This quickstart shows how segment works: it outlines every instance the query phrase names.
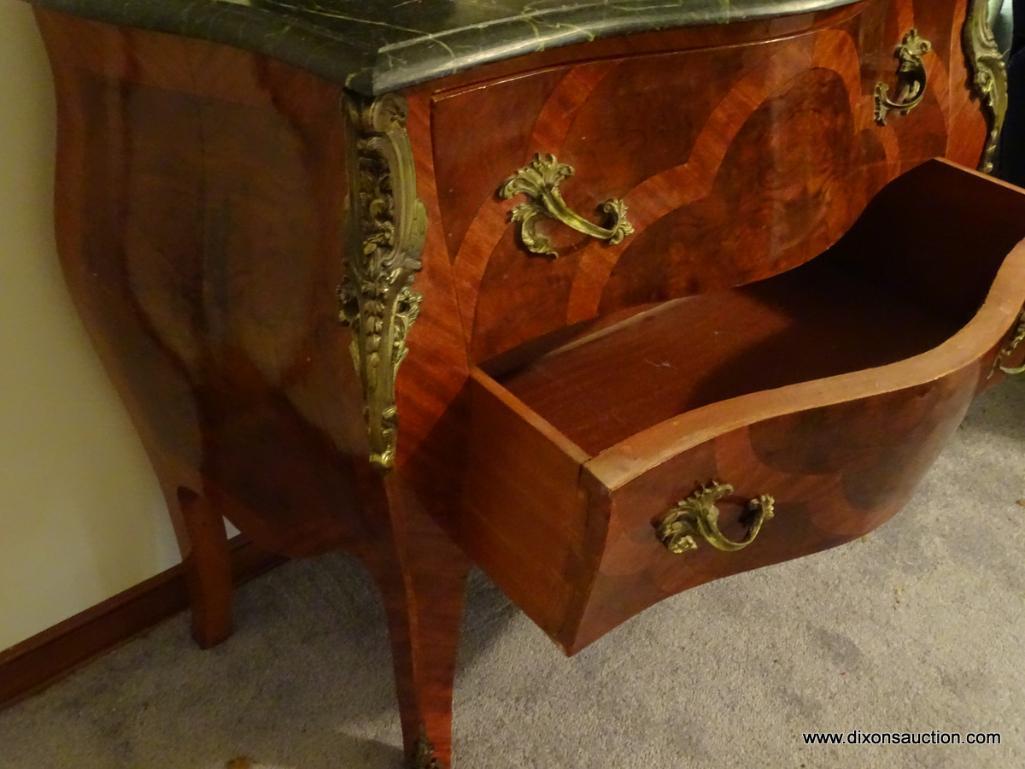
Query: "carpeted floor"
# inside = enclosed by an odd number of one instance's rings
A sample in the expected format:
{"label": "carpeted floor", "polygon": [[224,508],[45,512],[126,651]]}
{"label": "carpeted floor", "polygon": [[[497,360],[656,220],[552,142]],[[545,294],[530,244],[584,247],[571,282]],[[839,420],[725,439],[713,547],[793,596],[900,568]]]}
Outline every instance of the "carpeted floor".
{"label": "carpeted floor", "polygon": [[[472,584],[456,694],[456,764],[464,769],[578,768],[643,769],[913,769],[1015,769],[1025,766],[1025,501],[1025,382],[1013,382],[982,397],[906,512],[878,532],[846,548],[706,586],[663,603],[572,660],[564,659],[537,629],[480,576]],[[274,766],[308,769],[393,769],[399,765],[398,732],[384,622],[367,579],[351,559],[331,557],[289,564],[243,588],[237,601],[237,634],[220,648],[204,653],[193,646],[181,615],[40,695],[0,713],[0,769],[213,769],[240,755]],[[999,732],[997,746],[805,746],[803,732],[853,731]]]}

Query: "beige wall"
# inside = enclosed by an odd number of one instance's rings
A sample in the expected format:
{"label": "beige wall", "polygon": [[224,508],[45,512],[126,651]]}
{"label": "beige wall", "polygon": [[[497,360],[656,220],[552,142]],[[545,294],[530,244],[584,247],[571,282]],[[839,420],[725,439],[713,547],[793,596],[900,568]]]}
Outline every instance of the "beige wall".
{"label": "beige wall", "polygon": [[54,140],[54,104],[48,64],[28,6],[20,2],[0,2],[0,209],[0,541],[0,651],[171,566],[179,557],[156,480],[124,411],[98,363],[62,283],[52,235],[52,183]]}

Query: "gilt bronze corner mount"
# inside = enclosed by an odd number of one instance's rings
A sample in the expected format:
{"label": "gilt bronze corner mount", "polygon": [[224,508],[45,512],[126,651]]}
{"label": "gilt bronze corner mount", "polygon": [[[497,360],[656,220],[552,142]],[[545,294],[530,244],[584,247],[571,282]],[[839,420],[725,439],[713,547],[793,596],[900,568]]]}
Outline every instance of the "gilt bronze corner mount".
{"label": "gilt bronze corner mount", "polygon": [[371,464],[384,473],[394,466],[398,433],[398,418],[395,393],[397,373],[408,352],[407,335],[419,315],[422,298],[412,285],[422,265],[420,259],[426,235],[426,210],[417,196],[413,155],[406,128],[407,106],[398,95],[388,95],[369,101],[349,98],[347,108],[352,134],[352,208],[358,233],[347,252],[345,277],[338,290],[341,322],[352,330],[351,355],[362,382]]}
{"label": "gilt bronze corner mount", "polygon": [[989,131],[979,169],[988,174],[994,171],[1002,132],[1008,109],[1008,75],[1006,63],[997,43],[991,22],[989,0],[971,0],[963,33],[963,42],[975,90],[987,114]]}

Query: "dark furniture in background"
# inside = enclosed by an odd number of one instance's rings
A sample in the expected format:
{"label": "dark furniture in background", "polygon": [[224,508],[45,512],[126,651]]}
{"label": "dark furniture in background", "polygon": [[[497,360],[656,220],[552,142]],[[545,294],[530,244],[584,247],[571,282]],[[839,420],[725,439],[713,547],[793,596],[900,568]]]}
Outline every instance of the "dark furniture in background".
{"label": "dark furniture in background", "polygon": [[1025,2],[1021,0],[1013,0],[1013,11],[1014,27],[1011,47],[1008,55],[1009,103],[1001,150],[1000,169],[1001,177],[1020,186],[1025,184]]}
{"label": "dark furniture in background", "polygon": [[451,695],[465,574],[475,562],[569,654],[582,648],[653,603],[701,583],[839,545],[864,535],[900,510],[977,393],[1019,362],[1017,322],[1025,297],[1025,194],[965,167],[992,166],[1006,86],[981,4],[964,0],[821,0],[648,3],[366,3],[355,20],[351,3],[40,0],[36,14],[52,60],[59,105],[57,229],[67,281],[96,346],[138,427],[167,497],[191,581],[195,636],[207,646],[229,634],[231,589],[223,515],[261,547],[293,557],[342,547],[362,559],[380,586],[390,623],[405,744],[411,766],[449,765]]}

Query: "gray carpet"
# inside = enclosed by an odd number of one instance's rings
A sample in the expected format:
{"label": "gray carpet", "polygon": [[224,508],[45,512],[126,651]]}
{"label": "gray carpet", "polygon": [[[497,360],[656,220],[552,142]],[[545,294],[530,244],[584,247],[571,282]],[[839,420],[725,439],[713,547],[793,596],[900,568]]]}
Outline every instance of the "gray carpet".
{"label": "gray carpet", "polygon": [[[680,769],[923,768],[1011,769],[1025,767],[1025,533],[1025,420],[1025,382],[1012,382],[982,397],[906,512],[875,534],[839,550],[713,584],[666,601],[570,661],[481,577],[473,579],[456,693],[456,764],[463,769],[544,768]],[[237,634],[221,648],[202,653],[188,639],[186,616],[177,617],[48,690],[0,714],[0,767],[6,769],[211,769],[240,754],[271,765],[309,769],[393,769],[399,765],[399,740],[384,622],[367,578],[350,558],[328,557],[289,564],[243,588],[237,602]],[[852,731],[999,732],[1000,746],[805,746],[802,732]]]}

